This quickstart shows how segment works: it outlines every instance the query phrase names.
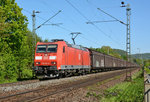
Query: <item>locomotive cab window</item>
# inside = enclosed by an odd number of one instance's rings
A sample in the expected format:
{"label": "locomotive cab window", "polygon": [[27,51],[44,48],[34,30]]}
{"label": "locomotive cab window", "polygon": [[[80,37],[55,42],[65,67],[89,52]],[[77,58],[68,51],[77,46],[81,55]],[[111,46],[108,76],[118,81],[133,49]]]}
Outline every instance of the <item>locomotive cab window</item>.
{"label": "locomotive cab window", "polygon": [[47,52],[57,52],[57,45],[53,45],[55,44],[51,45],[48,45]]}
{"label": "locomotive cab window", "polygon": [[37,48],[36,52],[39,53],[46,52],[46,45],[38,45]]}
{"label": "locomotive cab window", "polygon": [[65,46],[63,46],[63,53],[65,53]]}

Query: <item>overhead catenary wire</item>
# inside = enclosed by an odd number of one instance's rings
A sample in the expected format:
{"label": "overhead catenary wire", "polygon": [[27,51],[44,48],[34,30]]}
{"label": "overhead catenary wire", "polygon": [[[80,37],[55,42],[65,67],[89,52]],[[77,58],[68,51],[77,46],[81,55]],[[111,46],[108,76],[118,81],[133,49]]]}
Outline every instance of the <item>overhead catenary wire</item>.
{"label": "overhead catenary wire", "polygon": [[62,11],[60,9],[57,13],[44,22],[36,28],[35,29],[35,30],[39,28],[46,23],[57,15]]}
{"label": "overhead catenary wire", "polygon": [[65,0],[68,4],[74,8],[80,15],[88,21],[90,20],[85,16],[83,15],[85,14],[81,14],[83,13],[79,11],[70,1],[66,0]]}
{"label": "overhead catenary wire", "polygon": [[[109,38],[113,41],[120,46],[120,45],[121,44],[116,41],[110,36],[102,30],[96,25],[93,23],[92,24],[96,29]],[[89,22],[92,22],[81,12],[79,12],[81,11],[77,9],[70,1],[66,0],[65,0],[68,4],[74,8],[79,14]]]}
{"label": "overhead catenary wire", "polygon": [[[78,37],[80,37],[88,41],[90,41],[90,43],[91,43],[99,45],[99,43],[90,39],[85,38],[85,37],[81,35]],[[64,30],[70,33],[70,32],[74,32],[73,31],[59,25],[56,26],[59,27]]]}
{"label": "overhead catenary wire", "polygon": [[[40,2],[44,5],[48,7],[52,6],[50,5],[48,5],[44,0],[40,0]],[[54,10],[50,9],[49,10],[54,13],[55,13]]]}
{"label": "overhead catenary wire", "polygon": [[[100,44],[99,43],[90,39],[85,38],[85,37],[81,35],[78,37],[80,37],[88,41],[90,41],[90,43],[96,44]],[[64,27],[60,25],[55,25],[56,26],[68,32],[68,33],[73,32],[73,31]],[[24,11],[30,14],[33,14],[31,12],[25,9],[23,9]],[[46,19],[36,15],[36,16],[45,21]],[[44,24],[47,25],[52,25],[54,24]]]}
{"label": "overhead catenary wire", "polygon": [[[59,25],[54,25],[70,33],[70,32],[73,32],[73,31],[71,31],[71,30]],[[51,7],[48,5],[48,3],[45,2],[46,1],[40,0],[42,4],[43,4],[48,7],[48,8]],[[89,39],[88,39],[84,37],[82,37],[84,39],[89,41],[92,41],[93,44],[96,44],[96,42]],[[52,9],[48,9],[54,13],[54,11]],[[88,20],[88,18],[85,17],[85,19],[87,19]],[[101,44],[97,42],[97,44]],[[53,24],[50,24],[50,25],[53,25]],[[84,16],[84,15],[79,11]],[[73,6],[73,5],[72,6]],[[81,36],[80,36],[81,37]]]}
{"label": "overhead catenary wire", "polygon": [[123,24],[126,25],[124,22],[111,15],[106,12],[103,10],[99,8],[96,8],[105,14],[109,16],[117,21],[118,21]]}
{"label": "overhead catenary wire", "polygon": [[88,24],[96,23],[109,22],[115,22],[117,20],[106,20],[108,21],[104,20],[106,21],[98,21],[86,22]]}
{"label": "overhead catenary wire", "polygon": [[[106,22],[104,21],[99,21],[101,22],[97,21],[95,22],[87,22],[87,24],[98,23],[99,23]],[[88,3],[93,7],[96,8],[98,8],[96,5],[89,1]],[[112,30],[110,29],[108,24],[106,23],[107,24],[107,28],[108,28],[110,32],[111,30],[111,34],[112,34]],[[124,43],[123,43],[119,45],[123,46],[121,47],[123,47]],[[102,7],[105,8],[111,8],[109,7]],[[116,19],[113,21],[118,21]],[[110,21],[108,22],[114,22],[112,21],[114,20]],[[115,6],[118,7],[120,8],[120,6]],[[113,35],[114,37],[115,35],[116,34]],[[110,7],[113,8],[115,7]],[[107,22],[109,20],[106,21]],[[116,36],[115,38],[117,38]],[[119,20],[119,19],[118,18],[118,20]],[[115,41],[116,41],[116,40],[115,39]],[[118,40],[117,39],[117,41],[118,41]]]}
{"label": "overhead catenary wire", "polygon": [[[82,17],[84,17],[87,21],[91,21],[86,16],[84,16],[84,14],[79,10],[73,4],[72,7],[78,11],[78,13],[80,13],[80,15],[82,15]],[[71,31],[61,26],[55,25],[65,30]],[[47,20],[37,15],[37,17],[39,17],[40,19],[45,20]],[[105,34],[106,34],[106,36],[112,39],[111,36],[107,35],[104,31]],[[102,30],[100,31],[100,28],[97,26],[99,29],[95,28],[101,32]],[[33,14],[28,11],[26,11],[27,12],[31,14]],[[70,2],[67,0],[71,4]],[[43,3],[46,4],[46,3]],[[96,26],[96,25],[93,25]],[[24,10],[25,11],[25,10]],[[83,37],[82,37],[83,38]],[[89,39],[88,40],[89,40]]]}
{"label": "overhead catenary wire", "polygon": [[[72,31],[71,30],[64,27],[60,25],[55,25],[58,27],[70,33],[70,32],[74,32]],[[87,17],[82,14],[78,9],[76,9],[74,5],[72,5],[68,0],[68,3],[70,3],[74,9],[78,10],[78,14],[79,13],[83,16],[84,16],[85,19],[89,21]],[[49,7],[49,6],[45,1],[41,0],[41,1],[45,6]],[[82,38],[86,40],[91,41],[92,41],[94,45],[96,42],[88,39],[82,36]],[[50,10],[54,13],[54,12],[51,8]],[[97,44],[99,44],[98,42]],[[81,35],[80,36],[81,38]]]}

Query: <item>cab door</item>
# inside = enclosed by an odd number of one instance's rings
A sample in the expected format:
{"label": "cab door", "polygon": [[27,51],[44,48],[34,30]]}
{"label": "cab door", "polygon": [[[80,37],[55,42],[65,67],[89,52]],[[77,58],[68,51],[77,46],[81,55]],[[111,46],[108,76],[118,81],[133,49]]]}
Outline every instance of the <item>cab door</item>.
{"label": "cab door", "polygon": [[63,45],[62,58],[62,65],[65,66],[67,65],[67,49],[66,48],[68,47],[64,46]]}

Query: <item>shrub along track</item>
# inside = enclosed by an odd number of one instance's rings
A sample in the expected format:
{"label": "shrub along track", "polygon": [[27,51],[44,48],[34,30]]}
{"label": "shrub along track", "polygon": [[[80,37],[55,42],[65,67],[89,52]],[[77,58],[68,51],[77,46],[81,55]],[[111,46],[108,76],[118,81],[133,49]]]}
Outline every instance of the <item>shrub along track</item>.
{"label": "shrub along track", "polygon": [[[66,83],[53,86],[47,86],[42,87],[32,90],[28,91],[15,94],[7,96],[1,97],[0,96],[0,101],[7,102],[5,101],[24,102],[28,102],[35,101],[49,97],[53,95],[54,95],[69,91],[83,87],[91,85],[96,83],[102,81],[109,79],[113,77],[121,75],[127,72],[125,71],[127,70],[121,70],[117,71],[112,71],[112,73],[106,73],[98,76],[92,77],[87,78],[89,79],[83,79],[79,81],[79,80],[77,81]],[[130,70],[134,70],[136,69],[132,69]]]}
{"label": "shrub along track", "polygon": [[8,83],[0,84],[0,87],[13,86],[18,85],[22,85],[32,83],[38,82],[40,80],[36,79],[32,79],[32,80],[21,81],[10,83]]}

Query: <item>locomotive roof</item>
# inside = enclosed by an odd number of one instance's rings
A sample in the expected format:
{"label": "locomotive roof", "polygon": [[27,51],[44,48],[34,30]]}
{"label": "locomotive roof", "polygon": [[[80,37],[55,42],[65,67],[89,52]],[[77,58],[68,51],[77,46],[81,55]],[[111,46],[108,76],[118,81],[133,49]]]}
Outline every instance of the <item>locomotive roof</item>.
{"label": "locomotive roof", "polygon": [[82,50],[87,51],[87,48],[83,47],[80,45],[75,45],[67,43],[66,43],[68,47],[70,47]]}
{"label": "locomotive roof", "polygon": [[36,44],[49,44],[59,42],[65,42],[68,47],[70,47],[82,50],[87,51],[87,48],[84,47],[80,45],[69,44],[68,42],[61,39],[59,40],[56,39],[55,41],[55,39],[50,42],[39,42]]}

